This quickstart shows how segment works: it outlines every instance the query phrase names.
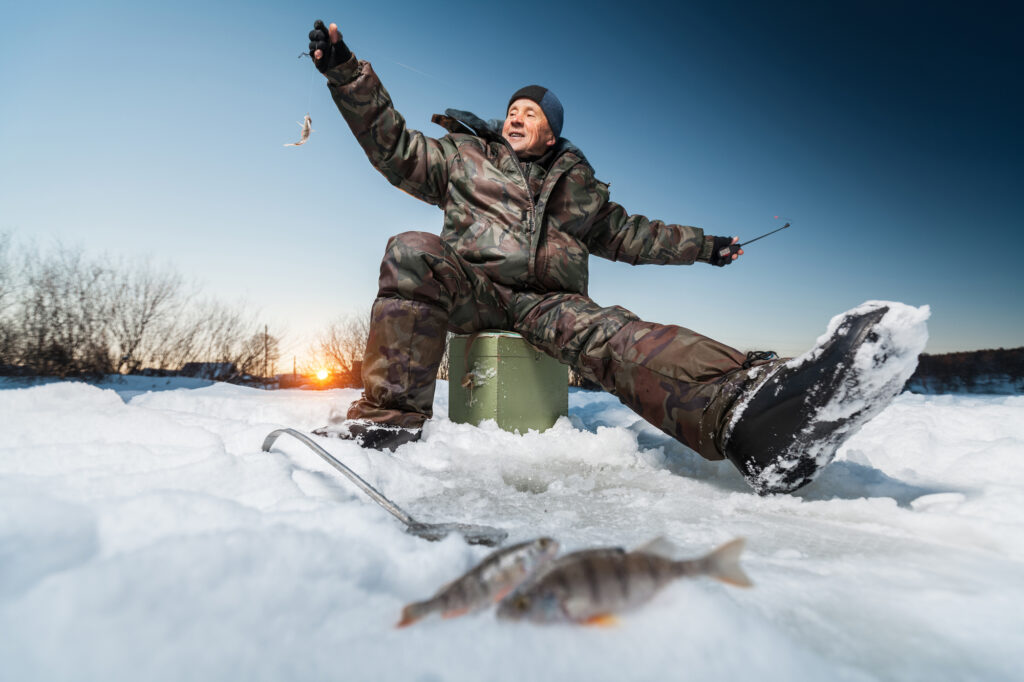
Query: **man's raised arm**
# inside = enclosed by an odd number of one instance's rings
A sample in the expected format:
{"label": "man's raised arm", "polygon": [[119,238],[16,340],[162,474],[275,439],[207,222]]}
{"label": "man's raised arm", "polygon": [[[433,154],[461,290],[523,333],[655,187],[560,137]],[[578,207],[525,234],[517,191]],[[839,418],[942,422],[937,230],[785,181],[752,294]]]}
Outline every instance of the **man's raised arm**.
{"label": "man's raised arm", "polygon": [[327,79],[333,100],[372,164],[394,185],[415,197],[435,205],[441,204],[447,191],[449,161],[455,153],[454,144],[449,141],[430,138],[417,131],[408,129],[404,118],[395,110],[390,97],[368,62],[357,60],[343,40],[334,22],[328,28],[318,19],[309,35],[309,50],[315,66]]}

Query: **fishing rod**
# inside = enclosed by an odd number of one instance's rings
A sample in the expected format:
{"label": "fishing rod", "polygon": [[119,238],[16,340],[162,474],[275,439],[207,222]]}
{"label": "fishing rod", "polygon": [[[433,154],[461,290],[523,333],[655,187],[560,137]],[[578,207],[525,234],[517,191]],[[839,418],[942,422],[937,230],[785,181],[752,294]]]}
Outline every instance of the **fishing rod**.
{"label": "fishing rod", "polygon": [[754,242],[764,238],[789,227],[791,224],[787,221],[783,226],[745,242],[736,244],[732,244],[719,250],[719,256],[724,258],[730,255],[733,247],[740,248]]}

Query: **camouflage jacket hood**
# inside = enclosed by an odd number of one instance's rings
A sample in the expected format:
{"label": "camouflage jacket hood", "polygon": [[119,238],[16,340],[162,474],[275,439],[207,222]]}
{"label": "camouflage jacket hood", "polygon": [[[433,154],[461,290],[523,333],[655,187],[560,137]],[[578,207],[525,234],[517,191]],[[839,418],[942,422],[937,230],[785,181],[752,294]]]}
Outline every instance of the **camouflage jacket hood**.
{"label": "camouflage jacket hood", "polygon": [[325,73],[333,99],[372,164],[393,184],[415,197],[442,208],[444,215],[441,237],[467,261],[485,270],[493,281],[521,290],[587,292],[589,254],[631,263],[694,263],[704,242],[702,230],[631,215],[609,199],[608,185],[599,181],[583,154],[565,139],[560,137],[549,165],[519,161],[497,126],[469,113],[450,109],[433,119],[450,132],[438,140],[408,128],[369,63],[354,58]]}

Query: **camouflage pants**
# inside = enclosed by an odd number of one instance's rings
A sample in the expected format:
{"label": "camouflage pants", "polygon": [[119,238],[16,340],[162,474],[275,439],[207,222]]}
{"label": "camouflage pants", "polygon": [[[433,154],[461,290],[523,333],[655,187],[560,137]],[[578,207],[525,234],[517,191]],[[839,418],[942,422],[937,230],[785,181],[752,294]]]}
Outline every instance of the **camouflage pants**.
{"label": "camouflage pants", "polygon": [[656,427],[712,460],[724,458],[716,442],[724,414],[738,391],[734,378],[745,359],[744,353],[682,327],[645,322],[621,306],[601,307],[584,295],[564,292],[514,291],[487,278],[435,234],[410,231],[390,238],[381,267],[379,291],[372,309],[370,334],[363,362],[364,396],[349,408],[348,417],[418,427],[431,416],[436,375],[445,348],[446,330],[464,334],[489,328],[515,331],[531,344],[599,384]]}

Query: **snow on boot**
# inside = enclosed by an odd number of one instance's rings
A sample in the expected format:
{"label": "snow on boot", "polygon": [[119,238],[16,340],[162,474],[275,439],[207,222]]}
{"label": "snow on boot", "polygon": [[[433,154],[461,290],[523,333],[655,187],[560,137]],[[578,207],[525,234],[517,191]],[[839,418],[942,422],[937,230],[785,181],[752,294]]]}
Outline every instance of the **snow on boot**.
{"label": "snow on boot", "polygon": [[390,424],[373,422],[366,420],[347,420],[336,425],[332,424],[313,431],[315,435],[338,438],[344,440],[353,440],[363,448],[394,451],[403,444],[420,440],[423,430],[419,428],[406,428]]}
{"label": "snow on boot", "polygon": [[930,314],[927,306],[916,308],[900,303],[871,301],[833,318],[827,330],[810,351],[789,361],[778,361],[737,399],[726,418],[721,448],[758,494],[789,493],[809,483],[834,456],[839,447],[864,424],[878,414],[898,395],[917,366],[917,358],[927,341],[926,320]]}

